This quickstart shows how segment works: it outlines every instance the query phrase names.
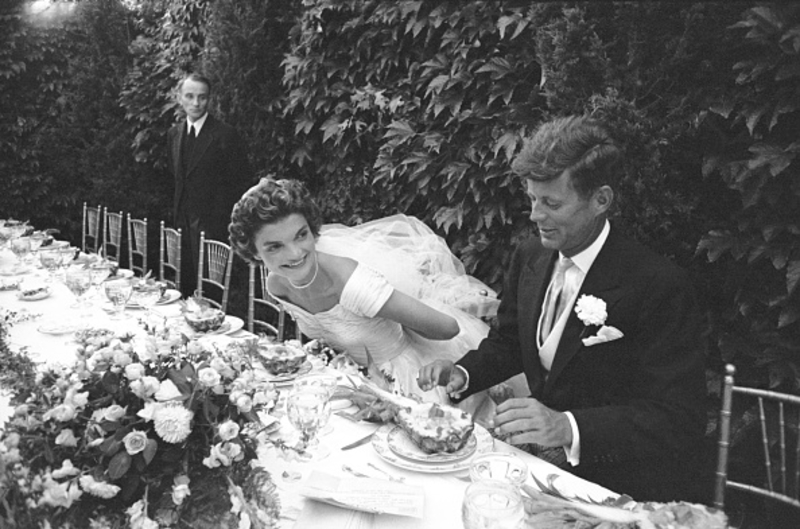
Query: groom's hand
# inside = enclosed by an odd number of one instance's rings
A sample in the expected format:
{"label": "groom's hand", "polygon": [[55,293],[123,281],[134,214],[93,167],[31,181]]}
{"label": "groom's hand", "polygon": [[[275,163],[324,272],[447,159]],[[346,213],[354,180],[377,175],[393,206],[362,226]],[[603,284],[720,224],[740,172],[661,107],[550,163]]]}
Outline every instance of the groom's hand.
{"label": "groom's hand", "polygon": [[494,422],[496,428],[495,432],[499,434],[511,435],[507,442],[516,445],[527,443],[534,443],[547,447],[570,447],[572,442],[572,431],[570,422],[565,413],[552,410],[533,398],[512,398],[498,405]]}
{"label": "groom's hand", "polygon": [[460,369],[455,369],[453,362],[444,360],[437,360],[422,367],[419,372],[417,381],[420,388],[426,392],[437,386],[446,386],[446,390],[448,394],[457,392],[462,389],[466,382],[464,374]]}

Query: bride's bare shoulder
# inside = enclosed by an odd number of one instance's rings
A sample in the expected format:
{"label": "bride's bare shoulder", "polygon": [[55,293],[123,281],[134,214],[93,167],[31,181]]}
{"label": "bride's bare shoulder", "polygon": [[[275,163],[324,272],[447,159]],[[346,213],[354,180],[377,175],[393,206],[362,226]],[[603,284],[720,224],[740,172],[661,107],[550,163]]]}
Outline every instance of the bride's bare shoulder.
{"label": "bride's bare shoulder", "polygon": [[339,256],[328,254],[318,253],[320,260],[321,258],[321,263],[329,273],[343,283],[347,281],[359,263],[352,258]]}

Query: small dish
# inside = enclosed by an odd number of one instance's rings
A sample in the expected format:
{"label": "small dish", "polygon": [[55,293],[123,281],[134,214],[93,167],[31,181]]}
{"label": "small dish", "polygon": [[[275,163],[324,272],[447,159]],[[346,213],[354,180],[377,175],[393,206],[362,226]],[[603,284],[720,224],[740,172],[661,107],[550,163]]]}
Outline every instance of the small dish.
{"label": "small dish", "polygon": [[173,289],[167,289],[162,296],[156,303],[156,305],[166,305],[174,302],[180,299],[181,295],[180,291]]}
{"label": "small dish", "polygon": [[0,291],[4,291],[17,290],[22,281],[21,279],[0,279]]}
{"label": "small dish", "polygon": [[17,294],[17,298],[23,301],[35,301],[47,298],[51,295],[51,289],[47,286],[39,286],[37,287],[21,288]]}

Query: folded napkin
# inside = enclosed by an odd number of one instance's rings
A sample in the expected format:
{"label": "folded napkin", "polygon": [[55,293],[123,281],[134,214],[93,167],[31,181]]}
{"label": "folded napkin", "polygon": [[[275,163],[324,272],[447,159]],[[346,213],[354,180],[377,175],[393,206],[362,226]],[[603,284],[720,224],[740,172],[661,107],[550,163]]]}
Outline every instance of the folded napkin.
{"label": "folded napkin", "polygon": [[348,477],[339,477],[319,471],[314,470],[302,484],[299,493],[306,497],[337,506],[370,513],[382,513],[421,518],[424,514],[424,492],[422,488],[381,479]]}

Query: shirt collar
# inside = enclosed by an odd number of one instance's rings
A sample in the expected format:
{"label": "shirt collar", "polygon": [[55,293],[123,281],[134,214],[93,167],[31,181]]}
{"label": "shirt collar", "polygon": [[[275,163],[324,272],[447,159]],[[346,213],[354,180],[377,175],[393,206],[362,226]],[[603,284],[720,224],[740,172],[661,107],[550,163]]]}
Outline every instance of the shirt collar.
{"label": "shirt collar", "polygon": [[[585,275],[587,274],[597,256],[601,250],[610,232],[610,223],[606,218],[602,231],[592,244],[582,251],[571,257],[571,259],[577,268]],[[565,257],[559,252],[560,259],[561,258]]]}
{"label": "shirt collar", "polygon": [[186,129],[188,134],[190,125],[195,127],[195,135],[199,135],[202,128],[209,114],[207,111],[202,117],[198,119],[193,123],[186,119],[187,127]]}

